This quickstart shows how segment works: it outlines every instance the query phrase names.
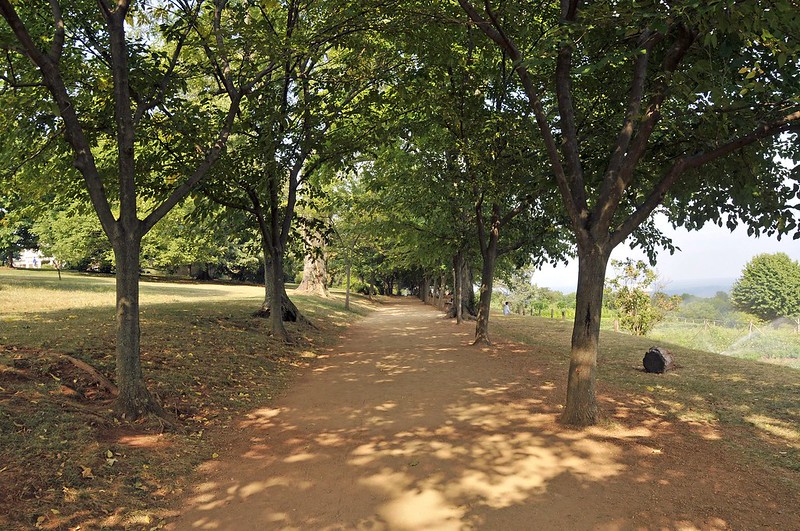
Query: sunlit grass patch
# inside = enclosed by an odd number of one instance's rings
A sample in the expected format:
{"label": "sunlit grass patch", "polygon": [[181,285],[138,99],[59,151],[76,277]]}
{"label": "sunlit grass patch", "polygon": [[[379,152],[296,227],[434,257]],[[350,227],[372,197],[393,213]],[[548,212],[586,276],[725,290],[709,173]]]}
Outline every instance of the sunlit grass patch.
{"label": "sunlit grass patch", "polygon": [[750,415],[744,419],[751,423],[758,428],[764,431],[781,438],[793,444],[795,447],[800,448],[800,427],[795,424],[791,424],[784,421],[762,415]]}

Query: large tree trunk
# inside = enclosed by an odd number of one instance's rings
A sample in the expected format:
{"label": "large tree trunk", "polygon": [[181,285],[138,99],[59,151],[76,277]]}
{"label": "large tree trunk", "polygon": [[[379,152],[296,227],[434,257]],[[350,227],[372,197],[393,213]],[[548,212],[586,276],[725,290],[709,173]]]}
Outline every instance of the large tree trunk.
{"label": "large tree trunk", "polygon": [[489,326],[491,302],[493,286],[493,277],[496,265],[497,255],[498,233],[494,231],[490,231],[489,240],[487,249],[483,253],[483,261],[479,303],[478,304],[475,339],[473,344],[491,344],[489,336]]}
{"label": "large tree trunk", "polygon": [[306,254],[304,260],[303,278],[295,291],[326,298],[330,296],[328,289],[326,263],[322,248],[322,241],[319,235],[314,234],[310,243],[315,247],[311,252]]}
{"label": "large tree trunk", "polygon": [[134,420],[151,412],[164,417],[163,410],[150,393],[146,387],[141,368],[140,355],[139,281],[140,252],[140,238],[134,235],[124,235],[114,239],[113,246],[116,262],[116,320],[117,332],[116,355],[116,372],[119,394],[114,403],[113,409],[117,415],[126,419]]}
{"label": "large tree trunk", "polygon": [[[299,322],[313,327],[313,324],[301,313],[297,307],[291,300],[286,292],[282,271],[280,275],[281,282],[278,288],[280,293],[282,321],[287,322]],[[268,253],[265,257],[265,269],[264,274],[265,298],[259,310],[254,313],[254,316],[265,318],[270,318],[272,311],[273,303],[272,305],[273,296],[272,292],[275,272],[272,266],[272,260]],[[266,248],[264,252],[269,252]]]}
{"label": "large tree trunk", "polygon": [[[273,310],[270,315],[270,323],[272,336],[283,341],[289,341],[289,336],[283,324],[283,311],[282,296],[284,292],[283,259],[282,252],[276,250],[271,257],[272,267],[272,273],[270,281],[270,300],[273,304],[271,305]],[[280,308],[281,311],[274,311],[278,305],[277,301],[281,301]]]}
{"label": "large tree trunk", "polygon": [[459,251],[454,257],[453,262],[454,295],[453,300],[453,305],[448,314],[450,318],[456,318],[458,325],[466,319],[473,320],[477,315],[475,294],[473,288],[474,281],[472,273],[463,251]]}
{"label": "large tree trunk", "polygon": [[579,247],[579,275],[577,289],[576,311],[573,330],[566,405],[561,420],[567,424],[581,426],[596,424],[598,413],[595,392],[601,313],[605,275],[610,251],[597,251],[595,247],[588,249]]}
{"label": "large tree trunk", "polygon": [[465,258],[462,264],[462,273],[463,277],[462,282],[462,314],[465,319],[474,320],[477,316],[477,302],[474,289],[475,280],[474,279],[474,272]]}

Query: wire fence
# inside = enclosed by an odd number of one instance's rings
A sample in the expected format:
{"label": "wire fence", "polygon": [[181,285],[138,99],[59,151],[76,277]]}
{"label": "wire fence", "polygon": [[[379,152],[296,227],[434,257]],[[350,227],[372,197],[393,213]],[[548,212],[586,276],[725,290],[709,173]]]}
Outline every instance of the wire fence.
{"label": "wire fence", "polygon": [[746,322],[734,320],[707,320],[670,317],[658,325],[651,333],[651,337],[690,348],[708,351],[738,357],[781,363],[794,367],[800,368],[800,334],[796,323],[790,320],[783,320],[765,324],[750,321]]}

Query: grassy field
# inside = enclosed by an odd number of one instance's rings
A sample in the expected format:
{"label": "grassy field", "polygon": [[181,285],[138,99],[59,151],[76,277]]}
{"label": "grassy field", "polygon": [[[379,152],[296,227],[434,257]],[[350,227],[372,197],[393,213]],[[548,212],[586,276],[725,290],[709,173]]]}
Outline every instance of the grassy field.
{"label": "grassy field", "polygon": [[[666,420],[700,424],[725,431],[729,443],[741,449],[748,458],[760,460],[768,465],[800,473],[800,371],[771,364],[696,350],[665,342],[602,330],[598,363],[598,389],[601,394],[608,390],[626,396],[625,401]],[[566,378],[572,323],[544,318],[496,315],[493,322],[493,335],[506,337],[557,353],[552,363],[559,364]],[[642,367],[642,359],[646,351],[655,344],[669,348],[676,358],[677,369],[662,375],[644,373]]]}
{"label": "grassy field", "polygon": [[186,485],[194,467],[224,451],[215,445],[214,435],[227,427],[229,422],[281,392],[297,367],[307,362],[319,348],[334,341],[350,322],[371,310],[367,303],[356,298],[353,312],[344,312],[341,294],[329,300],[298,296],[292,298],[318,329],[288,324],[296,345],[277,344],[267,334],[268,322],[251,316],[263,298],[263,289],[255,286],[156,282],[142,282],[142,361],[149,388],[156,393],[180,429],[168,429],[155,418],[134,424],[120,424],[109,415],[110,396],[87,372],[76,367],[65,355],[87,363],[110,380],[114,375],[114,279],[109,277],[65,274],[60,282],[55,272],[0,269],[0,529],[90,529],[115,528],[159,529],[170,502]]}
{"label": "grassy field", "polygon": [[[225,453],[216,436],[253,408],[280,394],[297,368],[306,364],[322,346],[335,342],[351,321],[370,311],[369,303],[358,298],[353,313],[344,312],[341,294],[329,300],[294,296],[298,305],[319,329],[288,325],[296,345],[276,344],[266,333],[268,322],[251,316],[263,297],[263,288],[252,286],[157,282],[142,282],[142,360],[149,387],[158,395],[181,429],[168,431],[156,418],[130,425],[115,422],[108,411],[110,396],[84,371],[77,368],[64,355],[86,362],[108,378],[113,378],[114,291],[113,278],[67,274],[60,282],[54,272],[0,270],[0,529],[159,529],[170,514],[170,504],[190,483],[195,466]],[[602,331],[598,391],[603,399],[646,411],[648,417],[714,428],[747,459],[787,472],[790,479],[800,474],[800,371],[666,344],[676,356],[678,368],[664,375],[645,374],[641,369],[642,355],[656,340]],[[572,322],[567,319],[493,315],[492,334],[528,343],[544,353],[536,359],[551,365],[566,378]]]}

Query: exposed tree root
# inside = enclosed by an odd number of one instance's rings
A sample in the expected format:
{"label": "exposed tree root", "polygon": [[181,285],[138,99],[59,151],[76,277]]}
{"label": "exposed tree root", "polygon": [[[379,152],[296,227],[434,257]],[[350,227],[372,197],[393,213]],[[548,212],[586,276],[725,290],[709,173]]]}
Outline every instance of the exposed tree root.
{"label": "exposed tree root", "polygon": [[488,336],[482,334],[478,336],[477,336],[474,341],[473,340],[472,346],[491,346],[492,344],[488,337]]}
{"label": "exposed tree root", "polygon": [[119,396],[119,390],[115,385],[92,366],[80,360],[66,354],[62,354],[61,356],[72,364],[77,368],[85,372],[98,384],[106,391],[114,397]]}

